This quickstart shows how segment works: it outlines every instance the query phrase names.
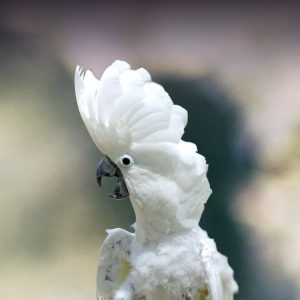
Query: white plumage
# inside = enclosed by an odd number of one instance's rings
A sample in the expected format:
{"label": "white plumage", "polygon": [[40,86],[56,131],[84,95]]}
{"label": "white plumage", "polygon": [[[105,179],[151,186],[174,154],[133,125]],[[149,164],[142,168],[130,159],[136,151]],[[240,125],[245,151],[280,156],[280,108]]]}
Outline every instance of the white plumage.
{"label": "white plumage", "polygon": [[[151,300],[231,300],[238,287],[233,278],[233,273],[224,256],[217,252],[214,241],[208,238],[206,233],[198,225],[204,206],[211,192],[206,175],[207,169],[205,158],[198,153],[195,145],[181,140],[187,121],[187,112],[181,107],[174,104],[166,91],[159,85],[151,81],[149,73],[144,69],[132,70],[127,62],[115,61],[103,74],[100,80],[96,79],[91,71],[83,72],[82,68],[77,67],[75,75],[75,88],[79,109],[86,126],[96,145],[122,172],[136,216],[135,233],[130,233],[121,229],[110,230],[101,250],[97,279],[97,294],[99,299],[128,300],[146,299]],[[122,160],[125,156],[131,159],[130,165],[123,165]]]}

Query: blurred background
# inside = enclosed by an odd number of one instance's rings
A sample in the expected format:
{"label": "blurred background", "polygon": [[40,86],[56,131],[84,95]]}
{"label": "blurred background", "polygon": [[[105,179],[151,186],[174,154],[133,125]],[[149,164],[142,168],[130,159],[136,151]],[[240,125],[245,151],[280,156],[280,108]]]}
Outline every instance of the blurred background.
{"label": "blurred background", "polygon": [[216,241],[220,251],[227,255],[240,287],[236,300],[300,299],[300,204],[299,199],[300,181],[300,8],[288,3],[256,3],[252,1],[242,7],[236,5],[186,1],[146,2],[139,1],[121,2],[56,2],[20,1],[14,0],[0,5],[0,147],[0,299],[86,300],[95,298],[95,281],[98,252],[107,228],[121,227],[128,229],[135,219],[129,200],[115,201],[106,196],[115,183],[108,179],[100,191],[95,179],[96,165],[101,156],[88,134],[79,115],[74,93],[73,78],[75,66],[79,64],[91,69],[99,76],[116,59],[126,60],[135,68],[143,66],[149,70],[153,79],[164,85],[174,102],[189,110],[189,121],[184,138],[197,144],[200,153],[206,156],[209,166],[208,176],[213,190],[200,223]]}

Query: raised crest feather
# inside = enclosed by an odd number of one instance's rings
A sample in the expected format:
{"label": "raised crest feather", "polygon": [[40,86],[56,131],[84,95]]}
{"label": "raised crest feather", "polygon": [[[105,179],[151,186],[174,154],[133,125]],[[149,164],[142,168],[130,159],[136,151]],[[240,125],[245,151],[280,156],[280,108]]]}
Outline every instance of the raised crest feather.
{"label": "raised crest feather", "polygon": [[[102,152],[113,157],[117,155],[117,149],[121,146],[130,147],[130,144],[142,141],[146,141],[150,143],[165,141],[173,143],[178,143],[182,137],[187,120],[187,112],[181,107],[174,105],[167,92],[158,84],[151,81],[151,77],[147,70],[143,68],[132,70],[129,64],[123,61],[117,60],[103,72],[101,79],[97,79],[90,70],[85,70],[78,65],[75,72],[75,88],[79,109],[86,126],[94,141],[100,150]],[[114,142],[108,146],[106,136],[115,137]]]}

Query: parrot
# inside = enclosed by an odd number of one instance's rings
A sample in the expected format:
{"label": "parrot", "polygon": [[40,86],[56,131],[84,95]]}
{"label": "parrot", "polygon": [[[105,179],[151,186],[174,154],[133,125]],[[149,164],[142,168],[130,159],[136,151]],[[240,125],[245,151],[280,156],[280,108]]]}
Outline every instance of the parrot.
{"label": "parrot", "polygon": [[239,290],[227,257],[218,252],[215,243],[199,225],[204,206],[212,192],[207,177],[208,166],[204,157],[198,153],[197,146],[193,143],[182,140],[188,117],[187,111],[180,106],[174,104],[169,95],[161,85],[152,81],[149,73],[145,68],[133,69],[126,61],[116,60],[104,72],[100,79],[96,78],[92,72],[80,66],[75,67],[75,93],[80,113],[88,131],[97,147],[103,155],[97,167],[96,178],[100,186],[103,177],[117,177],[116,189],[109,195],[115,199],[129,198],[135,214],[135,221],[132,232],[119,228],[107,230],[107,235],[101,247],[97,270],[97,300],[232,300]]}

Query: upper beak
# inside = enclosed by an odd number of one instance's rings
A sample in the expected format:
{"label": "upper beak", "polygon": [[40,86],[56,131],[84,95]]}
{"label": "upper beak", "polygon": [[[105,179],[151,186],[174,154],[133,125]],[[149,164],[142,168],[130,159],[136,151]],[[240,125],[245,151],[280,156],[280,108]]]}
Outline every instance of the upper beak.
{"label": "upper beak", "polygon": [[116,176],[118,179],[117,185],[113,193],[109,194],[109,196],[115,199],[121,199],[126,197],[129,195],[124,179],[123,175],[120,170],[117,166],[118,165],[114,164],[108,156],[104,156],[99,162],[97,168],[96,175],[98,184],[101,186],[101,182],[102,176],[107,176],[109,177]]}

